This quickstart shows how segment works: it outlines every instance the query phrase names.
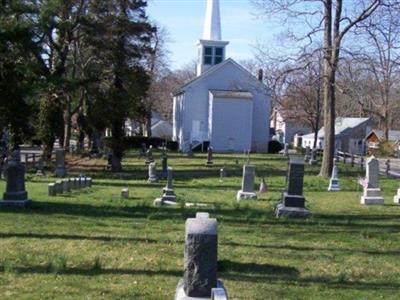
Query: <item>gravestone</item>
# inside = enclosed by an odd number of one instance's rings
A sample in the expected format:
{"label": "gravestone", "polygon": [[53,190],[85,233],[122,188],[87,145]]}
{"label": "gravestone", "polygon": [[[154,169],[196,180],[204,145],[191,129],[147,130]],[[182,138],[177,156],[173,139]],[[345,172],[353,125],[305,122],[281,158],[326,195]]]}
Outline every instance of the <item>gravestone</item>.
{"label": "gravestone", "polygon": [[64,149],[60,149],[56,150],[56,166],[55,175],[58,177],[63,177],[66,175],[65,162],[65,153]]}
{"label": "gravestone", "polygon": [[129,198],[129,189],[127,188],[123,188],[121,191],[121,197],[126,199]]}
{"label": "gravestone", "polygon": [[37,161],[36,166],[36,176],[43,176],[44,174],[44,166],[42,158],[41,158]]}
{"label": "gravestone", "polygon": [[277,217],[283,216],[294,217],[307,217],[310,211],[305,208],[305,199],[303,195],[304,164],[304,157],[295,155],[291,155],[289,159],[289,164],[287,182],[287,189],[282,195],[282,200],[276,206],[275,211]]}
{"label": "gravestone", "polygon": [[151,183],[157,182],[157,175],[156,166],[156,162],[151,162],[148,167],[148,182]]}
{"label": "gravestone", "polygon": [[332,170],[332,172],[328,189],[328,191],[340,191],[340,186],[338,174],[338,168],[335,163]]}
{"label": "gravestone", "polygon": [[311,155],[311,150],[310,146],[306,146],[305,153],[305,160],[308,161],[310,159]]}
{"label": "gravestone", "polygon": [[149,148],[146,153],[146,162],[145,160],[146,165],[150,164],[150,163],[154,162],[153,154],[152,149],[152,145],[150,145]]}
{"label": "gravestone", "polygon": [[228,296],[225,289],[223,288],[213,288],[211,291],[211,300],[228,300]]}
{"label": "gravestone", "polygon": [[220,170],[220,182],[223,182],[224,177],[225,179],[226,174],[225,170],[226,169],[222,168]]}
{"label": "gravestone", "polygon": [[317,151],[315,148],[311,150],[311,155],[309,161],[309,165],[315,165],[317,162]]}
{"label": "gravestone", "polygon": [[7,175],[6,190],[3,196],[3,201],[0,201],[0,205],[5,206],[9,206],[24,207],[30,204],[31,201],[28,198],[28,194],[25,188],[25,169],[24,165],[20,162],[20,154],[18,150],[13,152],[10,160],[8,160],[7,169]]}
{"label": "gravestone", "polygon": [[90,177],[88,177],[86,178],[87,182],[87,186],[90,187],[92,186],[92,178]]}
{"label": "gravestone", "polygon": [[236,197],[237,201],[239,201],[243,199],[256,199],[257,197],[256,193],[254,191],[255,171],[255,167],[252,165],[244,165],[243,167],[242,186],[241,190],[238,191]]}
{"label": "gravestone", "polygon": [[266,193],[267,191],[267,185],[265,181],[265,178],[263,177],[262,176],[259,189],[259,193]]}
{"label": "gravestone", "polygon": [[63,184],[61,180],[59,180],[55,182],[55,185],[57,194],[63,194]]}
{"label": "gravestone", "polygon": [[167,178],[167,183],[165,187],[163,189],[163,194],[161,198],[156,198],[154,201],[154,205],[159,206],[166,204],[169,205],[176,205],[176,196],[173,189],[173,171],[171,167],[168,167]]}
{"label": "gravestone", "polygon": [[82,176],[82,175],[78,178],[80,179],[80,183],[82,187],[83,188],[87,187],[86,178],[86,176]]}
{"label": "gravestone", "polygon": [[164,154],[161,158],[161,164],[162,168],[161,177],[162,179],[166,179],[168,174],[168,158],[166,154]]}
{"label": "gravestone", "polygon": [[393,201],[394,199],[394,203],[399,204],[400,204],[400,187],[397,191],[397,194],[394,196]]}
{"label": "gravestone", "polygon": [[361,198],[361,204],[368,205],[384,205],[384,200],[381,195],[381,191],[379,187],[379,161],[373,156],[372,156],[366,160],[366,175],[367,185],[364,189],[363,194]]}
{"label": "gravestone", "polygon": [[212,166],[213,164],[213,150],[211,146],[209,146],[207,150],[207,159],[206,166]]}
{"label": "gravestone", "polygon": [[62,182],[63,192],[66,193],[71,191],[69,179],[66,179],[62,180]]}
{"label": "gravestone", "polygon": [[48,183],[48,196],[56,196],[57,192],[56,194],[56,188],[54,183],[50,183],[49,185]]}
{"label": "gravestone", "polygon": [[200,215],[195,218],[190,218],[186,220],[185,229],[184,273],[183,279],[180,280],[176,289],[175,300],[212,300],[212,289],[217,288],[221,289],[226,292],[222,282],[217,279],[218,251],[218,243],[217,220],[204,215]]}

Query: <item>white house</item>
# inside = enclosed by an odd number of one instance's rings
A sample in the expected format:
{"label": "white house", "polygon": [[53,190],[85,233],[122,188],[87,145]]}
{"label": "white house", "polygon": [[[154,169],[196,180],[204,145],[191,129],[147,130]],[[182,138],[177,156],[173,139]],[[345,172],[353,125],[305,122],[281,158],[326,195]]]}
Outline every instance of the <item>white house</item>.
{"label": "white house", "polygon": [[[370,118],[350,118],[338,117],[335,121],[335,148],[336,150],[354,154],[359,155],[364,153],[365,145],[365,139],[366,133],[371,131],[372,121]],[[303,136],[302,141],[302,147],[304,148],[308,146],[313,148],[314,140],[314,133]],[[318,132],[317,149],[324,149],[324,128],[322,127]]]}
{"label": "white house", "polygon": [[173,107],[173,140],[178,142],[180,151],[188,151],[190,146],[195,146],[208,141],[215,151],[242,151],[246,150],[259,151],[267,151],[269,139],[270,98],[267,87],[250,73],[232,59],[225,59],[227,42],[221,40],[221,32],[219,6],[219,0],[208,0],[203,39],[199,40],[197,44],[198,52],[197,77],[182,86],[174,92]]}
{"label": "white house", "polygon": [[270,126],[274,129],[276,139],[283,144],[287,143],[292,144],[296,147],[301,145],[302,136],[311,132],[312,130],[308,125],[304,123],[293,118],[289,118],[284,110],[275,108],[272,113]]}

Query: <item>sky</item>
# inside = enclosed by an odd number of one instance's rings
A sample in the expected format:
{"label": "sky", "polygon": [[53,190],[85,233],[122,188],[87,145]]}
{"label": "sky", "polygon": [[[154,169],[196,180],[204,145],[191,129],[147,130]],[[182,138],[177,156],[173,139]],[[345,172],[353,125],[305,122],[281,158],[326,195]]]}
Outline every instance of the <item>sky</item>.
{"label": "sky", "polygon": [[[149,0],[148,4],[147,13],[151,20],[162,26],[168,31],[170,40],[167,47],[171,53],[171,68],[176,69],[188,64],[191,60],[195,59],[197,54],[196,43],[198,39],[202,37],[203,31],[206,7],[206,0]],[[220,0],[221,25],[222,39],[230,42],[227,48],[227,58],[230,57],[238,61],[245,59],[250,59],[254,57],[254,47],[260,42],[266,43],[273,42],[276,33],[268,27],[266,20],[255,17],[255,10],[248,0]]]}

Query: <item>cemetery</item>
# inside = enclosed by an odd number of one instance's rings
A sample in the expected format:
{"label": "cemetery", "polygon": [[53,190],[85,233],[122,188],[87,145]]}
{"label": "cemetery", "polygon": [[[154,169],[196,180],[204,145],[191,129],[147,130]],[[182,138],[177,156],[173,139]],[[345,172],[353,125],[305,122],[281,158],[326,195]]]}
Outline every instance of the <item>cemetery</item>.
{"label": "cemetery", "polygon": [[[292,167],[296,175],[304,167],[303,192],[299,191],[301,180],[297,175],[291,179],[288,162],[293,156],[286,157],[279,154],[213,154],[213,166],[206,166],[207,153],[196,153],[193,158],[178,152],[152,150],[155,163],[168,156],[168,177],[149,184],[146,158],[137,156],[137,150],[126,153],[123,173],[112,173],[106,169],[107,159],[92,159],[96,166],[103,165],[103,171],[85,166],[85,175],[93,181],[91,186],[52,196],[48,196],[48,185],[58,180],[55,173],[46,171],[44,176],[37,176],[34,169],[27,170],[25,188],[31,203],[26,208],[5,206],[0,209],[1,228],[0,259],[2,290],[2,299],[30,298],[50,298],[147,299],[190,299],[182,296],[186,280],[192,281],[190,271],[185,269],[185,246],[185,228],[197,232],[196,226],[187,224],[202,216],[219,225],[210,231],[219,231],[213,246],[205,247],[208,258],[207,268],[203,276],[214,276],[213,293],[227,294],[230,299],[279,299],[370,299],[382,297],[390,300],[400,288],[398,273],[400,247],[399,224],[400,212],[398,204],[398,179],[384,176],[379,177],[380,196],[385,200],[384,205],[362,205],[360,199],[364,194],[358,178],[366,176],[366,169],[337,161],[340,177],[340,191],[329,192],[330,179],[316,176],[319,170],[320,157],[316,165],[305,164]],[[304,206],[309,212],[307,218],[276,217],[276,205],[284,199],[288,203],[295,201],[290,193],[303,193]],[[258,198],[237,200],[237,191],[243,188],[243,166],[252,165],[253,191]],[[80,168],[68,169],[73,156],[67,154],[65,167],[69,178],[79,178]],[[155,205],[153,200],[163,195],[169,201],[175,199],[176,205]],[[265,178],[266,192],[258,193],[261,178]],[[123,199],[120,194],[123,188],[129,188],[129,194]],[[203,204],[207,206],[185,206],[185,202]],[[6,182],[1,180],[0,190],[6,192]],[[189,256],[201,260],[201,255],[194,252]],[[217,247],[218,254],[209,252],[212,247]],[[220,169],[224,168],[224,177],[220,176]],[[295,155],[296,164],[301,156]]]}
{"label": "cemetery", "polygon": [[396,0],[367,0],[353,1],[331,0],[217,0],[39,1],[3,0],[0,14],[0,300],[41,299],[248,300],[310,300],[400,299],[400,2]]}

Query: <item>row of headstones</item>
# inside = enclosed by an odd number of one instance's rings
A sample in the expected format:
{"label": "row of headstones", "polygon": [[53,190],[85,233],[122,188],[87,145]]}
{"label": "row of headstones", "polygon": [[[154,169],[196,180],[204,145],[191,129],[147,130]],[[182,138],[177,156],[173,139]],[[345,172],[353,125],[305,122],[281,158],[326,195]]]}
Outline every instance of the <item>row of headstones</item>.
{"label": "row of headstones", "polygon": [[92,178],[84,176],[80,176],[80,177],[64,179],[63,180],[59,180],[54,183],[52,183],[48,184],[48,195],[51,196],[56,196],[57,194],[61,194],[70,192],[72,190],[79,189],[87,187],[91,187],[92,183]]}

